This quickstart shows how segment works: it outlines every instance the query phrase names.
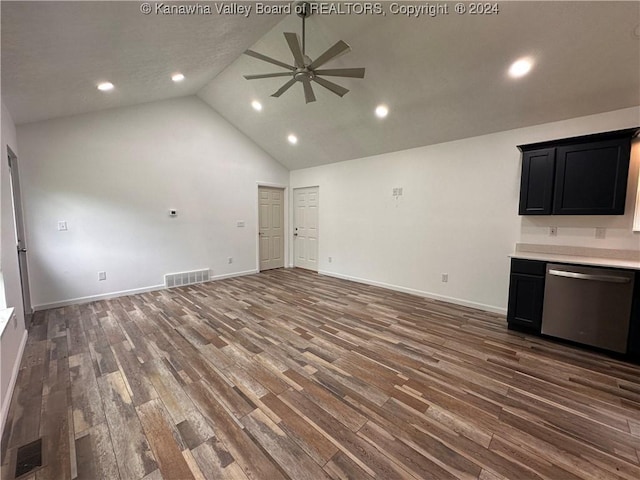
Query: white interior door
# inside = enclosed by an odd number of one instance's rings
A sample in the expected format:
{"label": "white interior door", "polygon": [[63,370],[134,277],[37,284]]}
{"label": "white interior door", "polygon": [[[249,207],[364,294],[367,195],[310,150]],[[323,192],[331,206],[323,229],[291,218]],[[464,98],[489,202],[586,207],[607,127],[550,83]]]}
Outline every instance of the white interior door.
{"label": "white interior door", "polygon": [[20,188],[18,164],[18,160],[15,154],[8,148],[8,159],[10,171],[11,190],[14,210],[18,260],[19,264],[20,277],[26,326],[29,327],[30,321],[30,315],[32,314],[28,273],[26,236],[25,231]]}
{"label": "white interior door", "polygon": [[259,267],[260,271],[265,270],[284,267],[284,189],[265,187],[259,187]]}
{"label": "white interior door", "polygon": [[297,267],[318,271],[318,223],[319,193],[318,187],[309,187],[305,188],[294,189],[294,265]]}

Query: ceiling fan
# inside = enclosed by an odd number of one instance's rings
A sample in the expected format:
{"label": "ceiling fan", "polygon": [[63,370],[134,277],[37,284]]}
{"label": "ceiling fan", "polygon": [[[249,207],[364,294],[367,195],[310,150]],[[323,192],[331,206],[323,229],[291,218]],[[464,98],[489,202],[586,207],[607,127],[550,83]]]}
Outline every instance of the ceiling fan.
{"label": "ceiling fan", "polygon": [[350,46],[341,40],[328,49],[313,61],[305,53],[305,19],[311,14],[309,2],[302,2],[296,5],[297,14],[302,18],[302,44],[296,33],[285,32],[284,35],[294,59],[294,65],[290,65],[280,61],[251,50],[246,50],[244,54],[284,68],[289,71],[268,74],[248,75],[243,76],[248,80],[292,76],[281,88],[270,96],[279,97],[297,82],[302,82],[306,103],[315,102],[316,98],[311,83],[314,82],[342,97],[350,90],[321,77],[328,76],[359,78],[364,78],[366,68],[318,69],[323,65],[340,55],[346,53],[351,50]]}

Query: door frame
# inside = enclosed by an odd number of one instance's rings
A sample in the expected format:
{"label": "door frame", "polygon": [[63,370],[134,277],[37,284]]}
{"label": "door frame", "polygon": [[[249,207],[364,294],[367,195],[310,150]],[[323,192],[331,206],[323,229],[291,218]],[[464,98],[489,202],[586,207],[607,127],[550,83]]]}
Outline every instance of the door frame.
{"label": "door frame", "polygon": [[[28,329],[30,322],[30,318],[33,313],[31,302],[28,261],[26,254],[28,246],[26,240],[26,227],[25,223],[22,193],[18,157],[7,144],[7,159],[9,166],[9,182],[12,212],[14,221],[14,228],[16,252],[18,265],[18,271],[20,280],[23,308],[25,321],[25,325]],[[24,266],[22,262],[20,254],[24,255]],[[23,254],[20,250],[21,247],[25,249]],[[18,208],[15,204],[19,204]],[[19,239],[19,235],[23,237]]]}
{"label": "door frame", "polygon": [[262,187],[282,189],[283,191],[283,216],[284,222],[283,226],[284,238],[284,267],[287,268],[290,259],[289,254],[289,216],[285,213],[289,211],[289,188],[287,185],[258,181],[256,185],[255,194],[255,207],[256,211],[255,222],[255,273],[260,273],[260,247],[259,243],[260,217],[260,209],[259,188]]}
{"label": "door frame", "polygon": [[[289,235],[292,241],[291,243],[290,260],[291,258],[290,268],[295,268],[295,245],[293,241],[293,229],[295,225],[295,190],[301,189],[312,188],[318,188],[318,209],[319,211],[320,184],[313,184],[315,185],[310,185],[291,187],[291,200],[290,219],[291,231]],[[319,234],[320,226],[320,215],[318,215],[318,235],[317,239],[318,251],[317,250],[318,258],[318,265],[317,272],[320,273],[320,238]]]}

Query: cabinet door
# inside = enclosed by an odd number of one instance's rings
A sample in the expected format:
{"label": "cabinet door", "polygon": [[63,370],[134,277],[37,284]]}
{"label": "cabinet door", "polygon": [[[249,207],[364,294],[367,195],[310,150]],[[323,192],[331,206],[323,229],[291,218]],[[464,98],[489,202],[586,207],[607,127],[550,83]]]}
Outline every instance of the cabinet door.
{"label": "cabinet door", "polygon": [[622,215],[624,212],[630,153],[630,139],[625,138],[567,146],[557,147],[556,160],[557,164],[555,180],[553,210],[553,214],[578,215]]}
{"label": "cabinet door", "polygon": [[526,151],[523,153],[519,212],[520,215],[551,215],[552,207],[555,165],[555,148],[547,148],[538,150]]}
{"label": "cabinet door", "polygon": [[510,328],[515,327],[525,328],[540,334],[542,315],[542,311],[544,291],[544,277],[534,275],[515,273],[511,273],[510,281],[507,319]]}
{"label": "cabinet door", "polygon": [[627,353],[633,358],[638,361],[640,361],[640,271],[635,273],[634,293],[630,323]]}

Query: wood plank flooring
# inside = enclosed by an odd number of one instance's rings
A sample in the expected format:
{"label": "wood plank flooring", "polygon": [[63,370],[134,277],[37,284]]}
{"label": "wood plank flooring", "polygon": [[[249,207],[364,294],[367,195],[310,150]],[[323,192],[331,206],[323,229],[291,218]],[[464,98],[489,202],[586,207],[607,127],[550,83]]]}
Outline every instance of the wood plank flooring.
{"label": "wood plank flooring", "polygon": [[255,275],[39,312],[34,318],[2,441],[2,480],[13,479],[11,465],[17,448],[42,436],[46,465],[27,479],[154,479],[318,480],[323,479],[640,479],[640,367],[581,350],[508,331],[501,316],[297,270],[278,270]]}

